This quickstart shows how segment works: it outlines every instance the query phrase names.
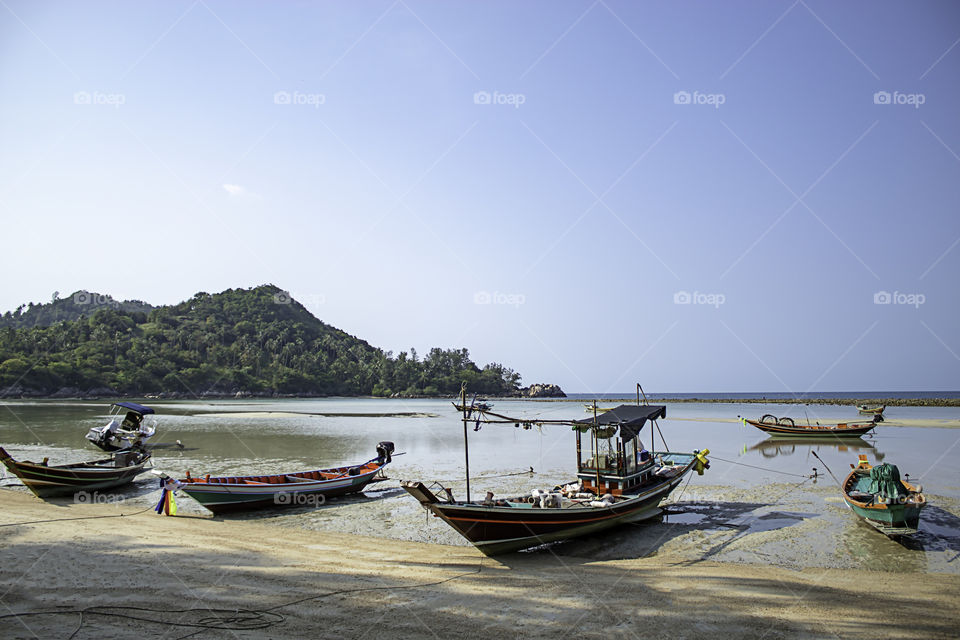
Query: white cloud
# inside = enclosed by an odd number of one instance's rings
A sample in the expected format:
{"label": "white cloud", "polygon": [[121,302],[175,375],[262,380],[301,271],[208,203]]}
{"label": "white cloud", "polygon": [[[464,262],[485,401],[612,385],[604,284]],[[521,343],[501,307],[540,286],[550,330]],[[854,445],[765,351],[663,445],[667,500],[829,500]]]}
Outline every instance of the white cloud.
{"label": "white cloud", "polygon": [[239,185],[229,184],[222,184],[224,190],[231,196],[241,196],[248,195],[247,190],[243,187]]}

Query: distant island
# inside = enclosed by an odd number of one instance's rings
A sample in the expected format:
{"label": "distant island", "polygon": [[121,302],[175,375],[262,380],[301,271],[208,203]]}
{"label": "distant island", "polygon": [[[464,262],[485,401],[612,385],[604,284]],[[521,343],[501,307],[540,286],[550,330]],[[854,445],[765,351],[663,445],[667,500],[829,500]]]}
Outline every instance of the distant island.
{"label": "distant island", "polygon": [[319,320],[286,292],[272,284],[245,289],[232,289],[216,294],[201,292],[181,304],[156,307],[140,301],[117,301],[107,295],[82,290],[62,299],[56,293],[50,303],[23,305],[0,316],[0,397],[84,397],[153,396],[164,398],[196,397],[357,396],[402,397],[432,397],[456,395],[465,381],[470,394],[509,397],[563,397],[563,391],[555,385],[542,384],[520,387],[521,374],[496,362],[480,368],[470,359],[468,350],[434,348],[422,357],[413,349],[394,355]]}

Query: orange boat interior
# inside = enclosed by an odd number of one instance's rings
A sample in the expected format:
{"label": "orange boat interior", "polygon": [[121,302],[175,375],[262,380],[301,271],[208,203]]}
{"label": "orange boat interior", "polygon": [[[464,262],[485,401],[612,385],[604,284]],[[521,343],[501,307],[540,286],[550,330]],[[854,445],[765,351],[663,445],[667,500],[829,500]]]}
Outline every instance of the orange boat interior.
{"label": "orange boat interior", "polygon": [[226,484],[252,485],[285,484],[324,481],[365,474],[379,469],[379,465],[373,462],[362,465],[348,467],[283,474],[252,476],[222,477],[212,477],[208,475],[201,477],[194,477],[188,470],[185,478],[180,482],[187,483]]}

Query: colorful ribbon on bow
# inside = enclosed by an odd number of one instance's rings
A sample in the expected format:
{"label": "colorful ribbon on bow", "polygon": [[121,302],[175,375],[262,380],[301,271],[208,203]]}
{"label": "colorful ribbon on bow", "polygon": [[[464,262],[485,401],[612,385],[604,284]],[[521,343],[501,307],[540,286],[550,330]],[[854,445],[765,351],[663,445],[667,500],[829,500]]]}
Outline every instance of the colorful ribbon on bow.
{"label": "colorful ribbon on bow", "polygon": [[163,514],[169,516],[175,516],[177,512],[177,507],[174,496],[174,492],[180,488],[181,483],[173,478],[164,477],[160,479],[161,496],[155,510],[158,515]]}

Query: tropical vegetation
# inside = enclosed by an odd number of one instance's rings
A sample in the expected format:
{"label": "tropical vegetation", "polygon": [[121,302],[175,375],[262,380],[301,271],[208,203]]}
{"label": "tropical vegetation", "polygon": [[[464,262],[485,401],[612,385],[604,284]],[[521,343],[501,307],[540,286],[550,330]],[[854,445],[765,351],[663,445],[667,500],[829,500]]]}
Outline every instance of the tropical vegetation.
{"label": "tropical vegetation", "polygon": [[232,289],[216,294],[201,292],[181,304],[155,307],[139,301],[116,302],[108,296],[82,291],[62,300],[56,295],[51,303],[24,306],[0,318],[0,391],[4,395],[62,393],[68,391],[104,390],[125,395],[177,394],[263,394],[404,396],[455,394],[464,381],[472,392],[493,395],[511,395],[519,388],[520,374],[495,362],[480,368],[470,359],[468,349],[432,349],[422,357],[414,348],[394,355],[323,322],[278,287],[265,285],[247,289]]}

